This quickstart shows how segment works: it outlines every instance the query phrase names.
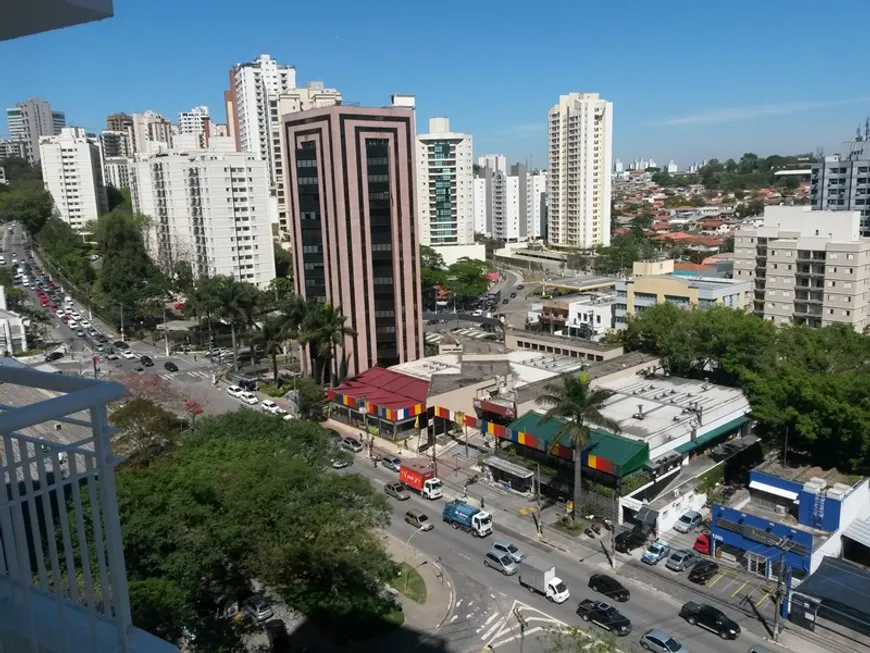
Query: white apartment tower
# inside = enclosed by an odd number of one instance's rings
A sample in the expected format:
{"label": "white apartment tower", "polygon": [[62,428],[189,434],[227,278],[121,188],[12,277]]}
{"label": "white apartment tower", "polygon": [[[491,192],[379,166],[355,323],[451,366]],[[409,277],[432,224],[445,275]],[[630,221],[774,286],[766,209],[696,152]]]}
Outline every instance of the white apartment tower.
{"label": "white apartment tower", "polygon": [[227,275],[265,289],[275,276],[271,227],[268,208],[269,186],[266,162],[251,153],[204,150],[185,152],[171,151],[140,158],[130,166],[133,210],[153,217],[146,241],[151,256],[165,271],[178,261],[189,262],[195,274],[202,276]]}
{"label": "white apartment tower", "polygon": [[547,171],[532,170],[527,173],[527,192],[526,197],[527,207],[526,211],[527,219],[527,237],[531,240],[541,239],[544,235],[547,209],[546,204],[546,195]]}
{"label": "white apartment tower", "polygon": [[81,232],[86,230],[86,225],[107,211],[107,198],[104,184],[102,160],[99,144],[95,139],[88,137],[83,128],[63,128],[58,136],[42,136],[39,141],[40,159],[45,187],[50,193],[60,217],[69,224],[73,230]]}
{"label": "white apartment tower", "polygon": [[179,134],[188,135],[194,135],[199,139],[200,147],[205,148],[208,140],[210,124],[209,110],[207,106],[197,106],[188,111],[178,113],[178,130]]}
{"label": "white apartment tower", "polygon": [[52,111],[50,103],[38,98],[32,98],[11,108],[6,108],[9,134],[12,141],[25,141],[29,164],[34,165],[39,161],[40,152],[39,143],[41,137],[58,135],[66,125],[64,112]]}
{"label": "white apartment tower", "polygon": [[280,232],[285,238],[289,238],[290,228],[288,221],[287,202],[283,170],[284,148],[281,130],[282,116],[312,109],[341,105],[343,100],[342,94],[336,89],[326,87],[322,81],[311,81],[306,87],[293,88],[276,95],[270,95],[268,99],[271,119],[271,142],[270,151],[272,158],[272,169],[274,173],[278,218]]}
{"label": "white apartment tower", "polygon": [[504,155],[496,154],[489,154],[478,157],[478,166],[481,168],[489,168],[495,171],[507,174],[507,167],[506,158]]}
{"label": "white apartment tower", "polygon": [[118,189],[130,187],[130,171],[131,159],[120,157],[103,157],[103,165],[105,185]]}
{"label": "white apartment tower", "polygon": [[253,153],[267,162],[270,185],[275,186],[275,174],[272,163],[274,159],[272,134],[276,127],[273,123],[278,121],[270,109],[269,98],[296,88],[296,74],[294,66],[280,65],[268,55],[263,54],[253,62],[235,65],[230,71],[230,89],[226,95],[227,109],[227,118],[231,133],[235,136],[239,151]]}
{"label": "white apartment tower", "polygon": [[125,131],[106,130],[101,133],[100,140],[102,151],[102,155],[106,158],[131,157],[133,153],[130,141],[131,132]]}
{"label": "white apartment tower", "polygon": [[549,240],[552,244],[587,248],[610,244],[610,222],[613,105],[595,93],[571,93],[559,97],[559,102],[550,109],[548,121],[548,174],[547,195]]}
{"label": "white apartment tower", "polygon": [[135,154],[149,155],[168,150],[172,145],[172,133],[170,120],[153,111],[147,110],[142,113],[135,113],[131,115],[132,125],[130,132],[130,146]]}
{"label": "white apartment tower", "polygon": [[479,158],[479,170],[473,183],[474,211],[474,228],[476,232],[506,242],[518,242],[541,238],[546,212],[546,172],[528,169],[525,164],[514,164],[508,171],[503,155],[489,155]]}
{"label": "white apartment tower", "polygon": [[420,221],[420,244],[436,247],[474,244],[474,236],[473,139],[471,135],[451,132],[449,118],[432,118],[429,122],[429,133],[417,134],[417,192]]}

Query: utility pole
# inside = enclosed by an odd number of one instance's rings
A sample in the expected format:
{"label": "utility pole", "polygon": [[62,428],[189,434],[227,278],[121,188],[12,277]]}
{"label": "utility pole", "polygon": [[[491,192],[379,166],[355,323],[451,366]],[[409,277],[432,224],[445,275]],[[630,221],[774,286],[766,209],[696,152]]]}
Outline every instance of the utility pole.
{"label": "utility pole", "polygon": [[123,308],[124,310],[123,304],[120,304],[120,332],[121,340],[123,341],[125,340],[124,335],[124,313]]}
{"label": "utility pole", "polygon": [[790,539],[786,537],[782,537],[775,545],[780,551],[780,563],[777,576],[776,601],[776,610],[773,629],[773,639],[778,642],[780,631],[780,623],[783,598],[783,586],[785,570],[785,553],[791,549],[791,544]]}
{"label": "utility pole", "polygon": [[513,613],[517,620],[520,630],[520,653],[523,653],[524,641],[524,636],[528,625],[526,620],[520,611],[519,607],[515,607]]}
{"label": "utility pole", "polygon": [[540,467],[540,463],[536,463],[536,493],[537,503],[539,514],[541,510],[541,488]]}

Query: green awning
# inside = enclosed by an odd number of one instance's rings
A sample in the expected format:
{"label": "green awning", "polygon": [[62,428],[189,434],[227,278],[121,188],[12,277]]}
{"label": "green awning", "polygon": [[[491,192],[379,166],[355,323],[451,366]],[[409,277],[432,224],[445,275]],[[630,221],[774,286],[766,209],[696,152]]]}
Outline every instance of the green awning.
{"label": "green awning", "polygon": [[733,433],[749,422],[748,416],[742,416],[697,437],[694,441],[690,441],[681,445],[675,449],[676,452],[682,454],[695,450],[704,446],[718,437],[727,434]]}

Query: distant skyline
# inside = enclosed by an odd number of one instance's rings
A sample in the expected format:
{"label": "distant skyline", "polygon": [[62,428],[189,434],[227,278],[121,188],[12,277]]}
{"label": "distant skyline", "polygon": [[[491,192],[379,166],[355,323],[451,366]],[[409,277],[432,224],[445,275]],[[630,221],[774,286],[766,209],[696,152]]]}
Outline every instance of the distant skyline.
{"label": "distant skyline", "polygon": [[429,117],[449,116],[453,130],[474,135],[475,154],[504,153],[511,162],[530,160],[535,167],[546,167],[547,112],[562,93],[595,91],[614,104],[614,157],[626,163],[641,157],[664,163],[673,158],[682,169],[701,159],[738,157],[749,150],[761,156],[815,151],[838,152],[870,111],[870,83],[866,76],[866,27],[870,22],[870,1],[843,0],[825,5],[824,21],[817,20],[818,2],[796,0],[787,4],[735,0],[726,6],[703,3],[644,3],[615,5],[588,1],[545,0],[540,3],[442,0],[435,15],[427,6],[393,0],[382,0],[375,8],[344,0],[327,0],[299,5],[281,0],[252,0],[242,11],[230,0],[149,1],[116,0],[114,19],[1,43],[0,52],[7,63],[0,86],[0,133],[6,136],[5,108],[32,97],[42,97],[67,115],[68,124],[102,131],[107,114],[153,109],[176,122],[178,112],[207,104],[214,121],[225,122],[223,96],[230,66],[267,54],[296,68],[299,85],[318,79],[342,92],[346,101],[375,106],[387,104],[392,93],[416,94],[418,131],[427,131]]}

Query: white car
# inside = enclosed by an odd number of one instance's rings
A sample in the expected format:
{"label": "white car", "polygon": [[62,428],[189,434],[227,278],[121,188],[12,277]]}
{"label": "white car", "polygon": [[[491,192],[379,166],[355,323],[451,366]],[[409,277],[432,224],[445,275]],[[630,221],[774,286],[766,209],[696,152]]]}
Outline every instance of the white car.
{"label": "white car", "polygon": [[259,402],[258,398],[252,392],[242,391],[238,396],[243,402],[250,405],[254,405]]}
{"label": "white car", "polygon": [[283,418],[283,420],[287,421],[291,421],[296,419],[297,418],[293,415],[288,413]]}
{"label": "white car", "polygon": [[231,396],[239,398],[244,391],[240,386],[232,385],[227,388],[227,393]]}
{"label": "white car", "polygon": [[139,355],[130,350],[124,350],[122,353],[123,357],[128,360],[139,360]]}
{"label": "white car", "polygon": [[62,317],[66,315],[66,313],[63,308],[58,308],[57,312],[56,313],[57,317],[61,318]]}
{"label": "white car", "polygon": [[120,356],[115,352],[111,352],[106,355],[107,360],[119,360]]}
{"label": "white car", "polygon": [[78,324],[76,320],[72,318],[70,318],[67,322],[67,326],[72,329],[73,329],[77,328]]}
{"label": "white car", "polygon": [[288,412],[282,408],[273,401],[268,399],[261,402],[261,408],[267,412],[277,415],[284,415]]}
{"label": "white car", "polygon": [[87,320],[81,320],[80,323],[81,327],[88,329],[91,327],[91,323]]}

